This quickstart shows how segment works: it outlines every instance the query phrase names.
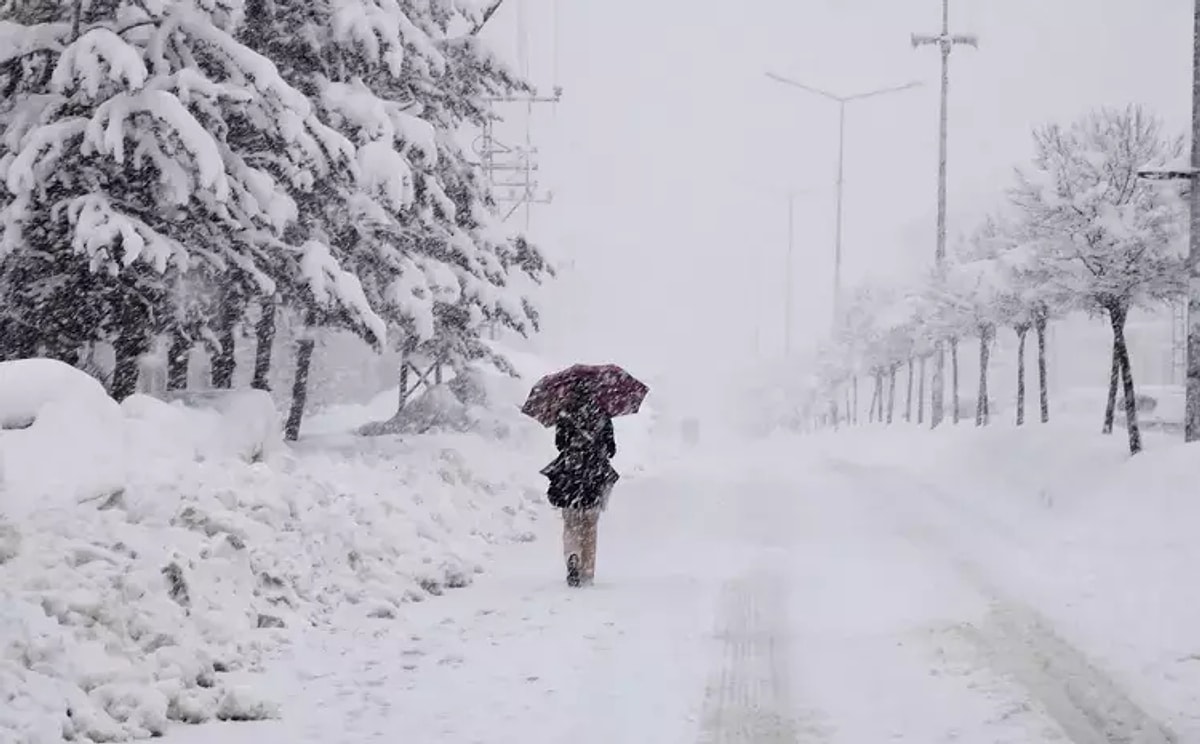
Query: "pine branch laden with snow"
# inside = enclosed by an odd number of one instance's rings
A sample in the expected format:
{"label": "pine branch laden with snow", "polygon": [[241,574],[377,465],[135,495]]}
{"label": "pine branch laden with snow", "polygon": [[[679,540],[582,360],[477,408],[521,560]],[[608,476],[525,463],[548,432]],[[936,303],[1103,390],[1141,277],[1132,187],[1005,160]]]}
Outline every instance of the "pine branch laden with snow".
{"label": "pine branch laden with snow", "polygon": [[[317,177],[338,167],[352,167],[353,146],[318,120],[308,98],[282,81],[273,63],[235,40],[239,8],[214,4],[208,13],[180,3],[154,7],[154,15],[138,4],[104,9],[104,17],[90,18],[75,41],[44,52],[50,74],[25,76],[18,93],[0,105],[4,135],[0,145],[0,258],[8,272],[18,263],[31,264],[23,252],[70,253],[97,274],[113,277],[142,263],[160,277],[159,298],[170,297],[175,275],[198,271],[225,275],[225,284],[243,287],[246,294],[273,293],[296,254],[282,240],[299,215],[293,194],[311,188]],[[70,275],[77,271],[67,254],[41,267]],[[66,296],[50,306],[54,313],[79,296]],[[39,37],[39,27],[24,27],[26,35]],[[8,23],[5,34],[20,36],[20,30]],[[96,333],[75,338],[76,344],[95,339]],[[161,319],[179,316],[160,307]],[[54,283],[53,275],[42,274],[41,283]]]}
{"label": "pine branch laden with snow", "polygon": [[300,264],[306,286],[317,306],[342,312],[352,318],[352,325],[364,327],[364,336],[371,343],[381,349],[386,340],[387,336],[386,324],[372,309],[357,277],[340,266],[328,246],[318,241],[310,240],[302,247],[303,253]]}
{"label": "pine branch laden with snow", "polygon": [[523,86],[479,41],[456,36],[470,21],[472,9],[455,2],[278,2],[254,8],[247,27],[248,43],[275,59],[289,59],[283,75],[295,86],[310,92],[321,115],[357,149],[354,177],[323,180],[322,199],[300,202],[303,223],[314,226],[305,236],[325,243],[341,266],[357,275],[370,307],[401,337],[402,345],[452,355],[479,353],[472,343],[491,319],[524,333],[535,327],[532,303],[509,288],[509,273],[520,270],[540,280],[546,272],[538,251],[500,225],[487,188],[455,137],[462,126],[483,121],[489,108],[483,96]]}

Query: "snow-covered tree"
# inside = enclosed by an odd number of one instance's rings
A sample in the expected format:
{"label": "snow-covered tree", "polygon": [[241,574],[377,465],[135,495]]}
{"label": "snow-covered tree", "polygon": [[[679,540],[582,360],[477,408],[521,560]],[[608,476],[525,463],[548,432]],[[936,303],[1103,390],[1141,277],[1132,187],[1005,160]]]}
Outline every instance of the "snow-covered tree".
{"label": "snow-covered tree", "polygon": [[976,329],[976,325],[965,309],[963,300],[959,295],[954,281],[946,272],[934,269],[926,274],[916,288],[921,308],[921,333],[920,344],[922,352],[919,356],[922,370],[919,396],[923,401],[924,362],[932,352],[935,342],[939,339],[947,341],[950,349],[951,395],[952,420],[956,425],[960,419],[960,395],[958,350],[961,340],[972,335]]}
{"label": "snow-covered tree", "polygon": [[1054,274],[1061,268],[1046,260],[1046,256],[1036,249],[1036,243],[1030,241],[1025,225],[1008,215],[998,223],[998,235],[1001,251],[997,257],[1002,278],[998,309],[1004,323],[1013,329],[1018,338],[1017,391],[1017,425],[1024,424],[1026,394],[1025,351],[1028,332],[1032,329],[1036,335],[1040,418],[1042,423],[1049,422],[1049,399],[1047,374],[1046,335],[1049,322],[1072,306],[1072,298],[1068,296]]}
{"label": "snow-covered tree", "polygon": [[1115,367],[1123,379],[1130,452],[1141,450],[1132,374],[1124,333],[1127,314],[1133,306],[1154,304],[1179,296],[1185,286],[1180,244],[1185,223],[1177,197],[1143,183],[1136,171],[1150,163],[1172,161],[1183,152],[1183,140],[1164,135],[1162,123],[1139,107],[1097,110],[1067,127],[1052,125],[1034,131],[1035,155],[1033,165],[1020,170],[1010,198],[1021,210],[1033,241],[1047,263],[1055,265],[1054,280],[1087,311],[1106,313],[1112,327]]}
{"label": "snow-covered tree", "polygon": [[[52,352],[103,339],[112,341],[119,357],[112,391],[120,398],[134,390],[137,357],[157,334],[212,340],[218,348],[249,296],[275,294],[281,285],[297,286],[313,311],[325,309],[382,343],[386,326],[367,301],[358,281],[319,238],[297,239],[298,193],[311,193],[318,178],[353,168],[354,148],[346,138],[321,122],[308,98],[282,80],[274,64],[236,39],[246,14],[237,0],[207,5],[171,2],[149,4],[120,2],[37,5],[37,13],[23,14],[19,5],[0,31],[13,45],[0,44],[6,97],[0,103],[0,252],[10,314],[39,330],[34,344]],[[221,287],[218,298],[203,297],[207,287]],[[214,303],[225,311],[209,312]]]}
{"label": "snow-covered tree", "polygon": [[530,301],[509,288],[510,275],[517,270],[539,280],[549,272],[540,252],[499,224],[487,186],[461,146],[458,134],[466,127],[482,125],[491,114],[485,97],[525,87],[472,31],[480,26],[483,12],[451,0],[403,1],[299,2],[295,0],[252,0],[251,18],[244,37],[251,46],[280,61],[284,77],[311,97],[328,121],[355,144],[363,192],[344,182],[330,184],[315,201],[300,208],[324,232],[337,232],[374,308],[396,329],[399,346],[456,365],[493,356],[481,339],[482,328],[492,320],[522,333],[536,328],[537,314]]}

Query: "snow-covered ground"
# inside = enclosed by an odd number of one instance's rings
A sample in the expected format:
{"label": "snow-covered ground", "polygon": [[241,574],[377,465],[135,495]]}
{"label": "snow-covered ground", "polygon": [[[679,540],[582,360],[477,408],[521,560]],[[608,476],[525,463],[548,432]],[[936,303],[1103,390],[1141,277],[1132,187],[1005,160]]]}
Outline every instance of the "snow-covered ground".
{"label": "snow-covered ground", "polygon": [[[75,479],[70,497],[39,501],[37,470],[9,455],[53,435],[54,415],[0,435],[6,466],[0,550],[0,742],[53,742],[69,730],[103,739],[165,732],[168,744],[438,741],[536,744],[540,742],[1135,742],[1200,741],[1200,592],[1194,582],[1197,467],[1192,449],[1151,433],[1146,453],[1130,460],[1121,437],[1096,435],[1094,423],[925,430],[903,427],[741,441],[704,429],[696,446],[683,442],[676,422],[653,415],[619,422],[621,482],[602,524],[597,586],[573,591],[563,583],[557,516],[544,504],[537,470],[551,454],[549,434],[514,415],[512,401],[472,414],[477,433],[355,438],[348,431],[391,412],[394,390],[360,406],[329,409],[310,420],[307,439],[292,449],[252,433],[265,410],[249,399],[199,410],[135,397],[122,406],[109,440],[125,481]],[[82,383],[66,387],[75,406],[93,393]],[[199,726],[169,725],[168,719],[209,721]],[[487,385],[504,398],[502,377]]]}
{"label": "snow-covered ground", "polygon": [[232,743],[413,741],[522,743],[643,741],[666,742],[1200,742],[1200,594],[1187,572],[1200,556],[1187,534],[1199,510],[1189,493],[1197,471],[1184,448],[1154,439],[1152,453],[1130,462],[1118,438],[1102,438],[1081,427],[1056,426],[1021,431],[963,429],[932,435],[912,429],[772,440],[702,449],[624,481],[602,523],[598,583],[592,590],[570,590],[562,582],[556,522],[546,518],[534,528],[540,540],[500,550],[490,570],[469,590],[411,607],[387,622],[364,620],[292,636],[294,646],[269,669],[285,703],[279,721],[174,730],[168,742],[184,744],[221,738]]}
{"label": "snow-covered ground", "polygon": [[138,395],[119,406],[87,375],[52,361],[0,363],[0,626],[0,742],[37,743],[80,737],[103,741],[160,734],[173,721],[261,718],[277,715],[280,698],[258,672],[301,628],[340,627],[366,617],[384,624],[416,603],[468,585],[484,570],[497,545],[532,539],[544,487],[539,471],[550,436],[507,406],[474,414],[492,425],[477,432],[433,434],[417,437],[353,437],[330,422],[350,423],[361,410],[327,410],[325,432],[289,449],[280,440],[277,416],[268,396],[254,392],[193,394],[173,404]]}
{"label": "snow-covered ground", "polygon": [[983,430],[919,432],[903,438],[892,432],[866,430],[821,442],[820,449],[836,462],[851,466],[864,487],[903,497],[905,505],[940,528],[942,542],[959,554],[1002,595],[1019,599],[1042,614],[1042,622],[1069,641],[1152,716],[1172,726],[1180,741],[1200,741],[1200,589],[1193,578],[1200,559],[1194,528],[1200,517],[1196,483],[1200,482],[1200,459],[1194,446],[1184,445],[1177,436],[1148,433],[1146,453],[1130,458],[1123,431],[1107,438],[1097,434],[1098,421],[1078,420],[1044,426],[999,426]]}

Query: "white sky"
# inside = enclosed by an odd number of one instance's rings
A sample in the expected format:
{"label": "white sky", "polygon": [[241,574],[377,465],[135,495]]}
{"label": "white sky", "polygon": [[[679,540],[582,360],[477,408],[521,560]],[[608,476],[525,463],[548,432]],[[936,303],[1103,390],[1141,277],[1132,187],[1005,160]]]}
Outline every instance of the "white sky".
{"label": "white sky", "polygon": [[[767,69],[843,94],[921,79],[924,88],[851,105],[847,108],[844,282],[910,273],[932,258],[936,195],[938,53],[933,48],[911,49],[909,33],[938,30],[940,0],[508,0],[487,34],[498,47],[517,58],[517,16],[524,1],[532,81],[546,91],[557,81],[565,88],[563,104],[534,113],[534,137],[542,152],[540,182],[557,194],[554,204],[535,206],[532,232],[552,258],[575,264],[542,298],[548,328],[540,342],[557,354],[584,360],[610,360],[648,371],[715,370],[757,353],[781,354],[788,189],[800,189],[796,212],[794,348],[812,346],[828,325],[831,293],[837,105],[767,80]],[[1032,125],[1072,118],[1096,106],[1144,103],[1181,131],[1187,127],[1190,102],[1191,0],[951,0],[952,31],[978,33],[981,47],[956,49],[951,64],[949,211],[968,221],[1001,197],[1013,167],[1028,156]]]}

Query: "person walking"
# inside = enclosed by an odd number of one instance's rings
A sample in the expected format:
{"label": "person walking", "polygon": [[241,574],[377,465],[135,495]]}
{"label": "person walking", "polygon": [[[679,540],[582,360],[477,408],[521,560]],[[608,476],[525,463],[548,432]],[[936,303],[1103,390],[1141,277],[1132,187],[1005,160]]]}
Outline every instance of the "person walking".
{"label": "person walking", "polygon": [[614,429],[611,417],[602,410],[593,397],[579,385],[573,392],[570,402],[562,407],[555,423],[555,443],[560,455],[542,472],[550,479],[548,497],[551,505],[561,508],[563,521],[563,548],[567,569],[567,584],[574,587],[594,583],[599,519],[619,475],[610,463],[616,452]]}
{"label": "person walking", "polygon": [[557,457],[540,472],[549,479],[548,498],[552,506],[563,510],[563,547],[569,586],[592,584],[595,574],[598,523],[614,485],[620,477],[610,462],[617,452],[612,418],[638,413],[649,387],[615,364],[593,365],[578,364],[544,376],[533,387],[520,410],[547,428],[554,427]]}

